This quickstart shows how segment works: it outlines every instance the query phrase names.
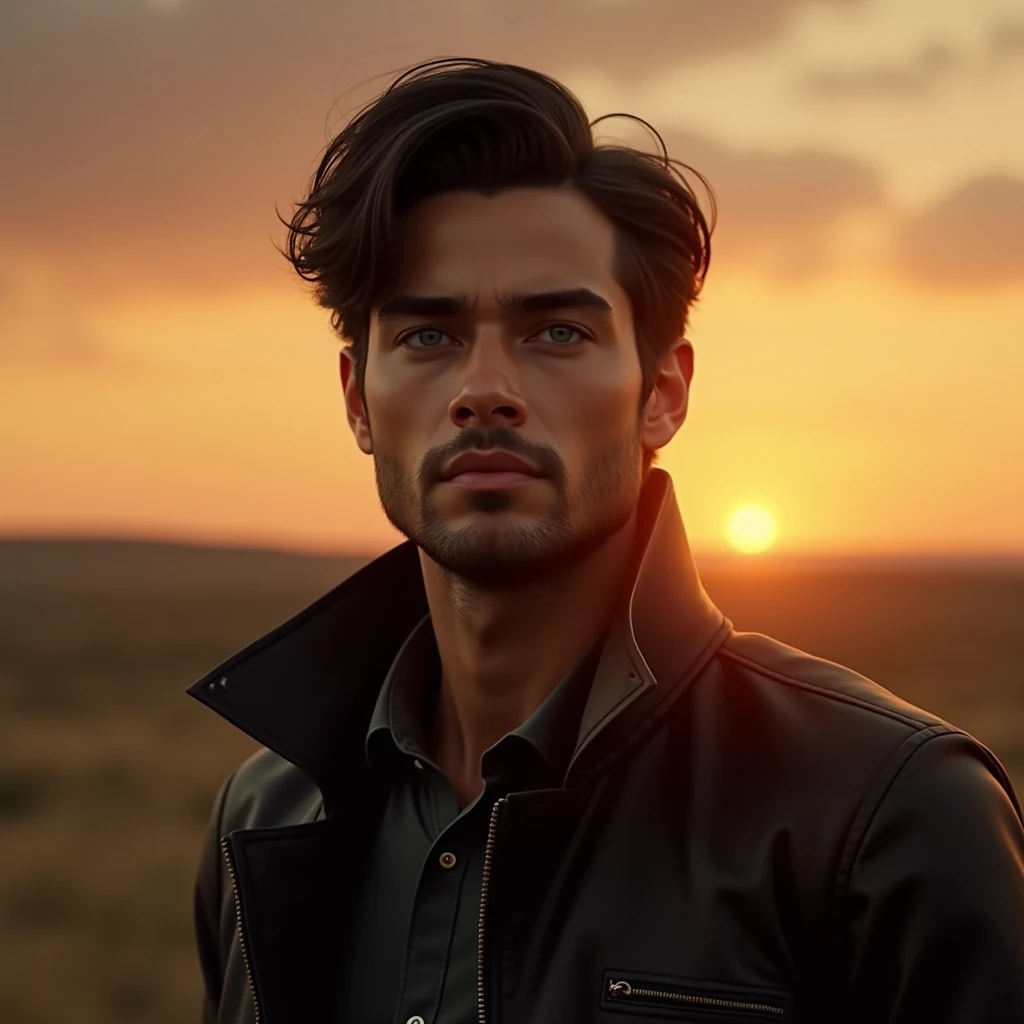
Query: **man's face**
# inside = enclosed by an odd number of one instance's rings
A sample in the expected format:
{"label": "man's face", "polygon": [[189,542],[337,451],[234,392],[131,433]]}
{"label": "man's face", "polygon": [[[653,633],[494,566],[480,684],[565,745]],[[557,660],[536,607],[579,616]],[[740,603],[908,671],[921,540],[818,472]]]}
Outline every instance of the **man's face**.
{"label": "man's face", "polygon": [[[641,374],[629,300],[613,275],[615,241],[613,225],[579,193],[558,189],[514,189],[489,197],[467,192],[443,194],[420,203],[404,216],[398,286],[371,310],[364,407],[346,355],[342,367],[350,422],[362,450],[373,454],[380,501],[390,522],[442,568],[483,586],[509,586],[579,560],[627,523],[639,494],[645,427],[639,406]],[[541,475],[513,485],[484,490],[443,478],[450,460],[469,451],[514,453],[533,465]],[[572,291],[548,309],[527,297]]]}

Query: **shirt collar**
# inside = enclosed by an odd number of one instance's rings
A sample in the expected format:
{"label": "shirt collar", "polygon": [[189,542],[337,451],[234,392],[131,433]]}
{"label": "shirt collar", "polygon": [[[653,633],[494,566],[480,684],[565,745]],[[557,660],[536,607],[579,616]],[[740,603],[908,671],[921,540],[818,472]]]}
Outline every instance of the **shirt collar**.
{"label": "shirt collar", "polygon": [[[431,618],[427,613],[413,628],[399,650],[385,678],[372,714],[365,741],[366,756],[371,768],[385,770],[397,754],[436,766],[428,754],[425,725],[436,704],[441,676],[441,664]],[[541,756],[546,773],[561,784],[578,739],[581,720],[605,637],[605,631],[591,642],[559,683],[528,719],[501,739],[482,756],[485,777],[490,771],[511,772],[515,749],[529,748]]]}

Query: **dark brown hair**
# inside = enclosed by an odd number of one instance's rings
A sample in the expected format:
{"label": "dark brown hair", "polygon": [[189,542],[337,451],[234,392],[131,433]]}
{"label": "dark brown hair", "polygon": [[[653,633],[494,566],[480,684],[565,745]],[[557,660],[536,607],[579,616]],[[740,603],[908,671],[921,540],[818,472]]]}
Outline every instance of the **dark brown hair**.
{"label": "dark brown hair", "polygon": [[[616,230],[616,277],[631,300],[643,379],[641,407],[656,381],[659,359],[683,332],[708,267],[715,212],[714,193],[702,175],[668,156],[662,137],[642,119],[624,114],[651,130],[662,151],[656,155],[620,145],[595,145],[591,124],[578,98],[549,76],[515,65],[478,59],[444,58],[421,63],[400,75],[381,95],[360,110],[330,143],[312,179],[307,198],[298,203],[290,222],[285,254],[300,276],[314,283],[317,303],[330,310],[333,330],[352,345],[359,389],[363,391],[371,309],[392,288],[397,264],[397,219],[416,202],[450,190],[472,190],[490,194],[512,186],[574,187],[610,219]],[[698,177],[710,200],[710,221],[706,220],[681,168]]]}

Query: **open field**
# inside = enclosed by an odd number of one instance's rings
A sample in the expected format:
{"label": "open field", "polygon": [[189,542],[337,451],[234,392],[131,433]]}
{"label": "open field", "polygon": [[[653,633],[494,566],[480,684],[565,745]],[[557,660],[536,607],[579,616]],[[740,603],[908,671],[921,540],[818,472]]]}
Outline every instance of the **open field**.
{"label": "open field", "polygon": [[[195,859],[213,796],[222,777],[255,745],[184,694],[184,687],[224,657],[293,613],[360,565],[363,560],[119,543],[0,542],[0,948],[0,1020],[5,1024],[95,1024],[126,1021],[178,1024],[198,1021],[199,977],[191,944],[191,885]],[[974,563],[752,563],[716,559],[701,563],[706,587],[738,628],[755,630],[858,669],[901,695],[967,728],[995,750],[1024,792],[1024,566]]]}

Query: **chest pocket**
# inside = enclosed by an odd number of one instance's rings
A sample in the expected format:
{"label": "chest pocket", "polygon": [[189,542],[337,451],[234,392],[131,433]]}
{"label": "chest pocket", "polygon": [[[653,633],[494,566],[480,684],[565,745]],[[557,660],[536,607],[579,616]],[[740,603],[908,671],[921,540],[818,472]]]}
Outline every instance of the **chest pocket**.
{"label": "chest pocket", "polygon": [[673,1021],[702,1022],[709,1024],[764,1024],[769,1021],[788,1022],[793,1021],[792,998],[787,990],[683,978],[667,975],[652,974],[626,969],[611,969],[604,972],[600,1008],[638,1018],[645,1017],[660,1018]]}

